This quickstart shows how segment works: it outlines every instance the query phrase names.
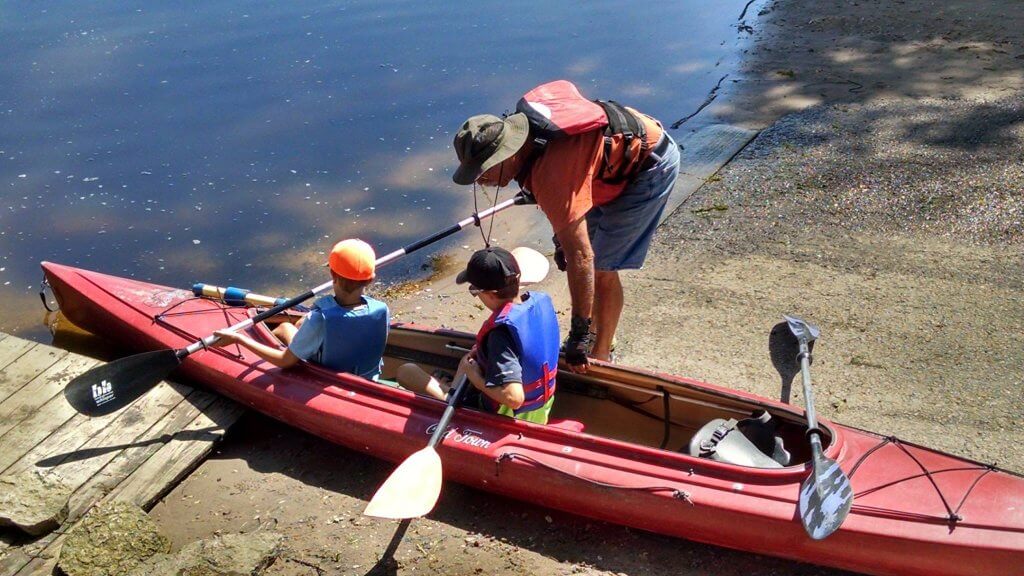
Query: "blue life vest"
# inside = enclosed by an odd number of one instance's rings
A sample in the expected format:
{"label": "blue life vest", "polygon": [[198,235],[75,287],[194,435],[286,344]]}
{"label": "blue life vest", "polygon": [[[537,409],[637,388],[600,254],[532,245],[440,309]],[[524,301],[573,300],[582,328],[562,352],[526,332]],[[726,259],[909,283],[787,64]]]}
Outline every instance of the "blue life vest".
{"label": "blue life vest", "polygon": [[330,369],[353,374],[372,380],[379,378],[389,327],[389,310],[385,303],[364,295],[363,300],[366,306],[348,307],[339,306],[332,295],[316,300],[312,313],[321,313],[325,320],[326,334],[314,361]]}
{"label": "blue life vest", "polygon": [[[557,319],[550,297],[543,292],[525,292],[522,297],[522,304],[509,303],[495,312],[481,328],[476,337],[477,349],[482,351],[487,333],[499,325],[507,326],[518,349],[522,371],[524,398],[524,404],[513,412],[517,415],[542,408],[554,395],[560,347]],[[496,412],[501,406],[483,394],[484,403]],[[486,372],[485,360],[479,352],[476,358]]]}

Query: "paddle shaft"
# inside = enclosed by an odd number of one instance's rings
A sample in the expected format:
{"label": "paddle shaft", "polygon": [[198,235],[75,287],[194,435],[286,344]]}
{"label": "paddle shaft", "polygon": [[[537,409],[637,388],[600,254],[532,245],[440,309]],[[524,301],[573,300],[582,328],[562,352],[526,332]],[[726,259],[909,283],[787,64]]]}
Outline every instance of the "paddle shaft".
{"label": "paddle shaft", "polygon": [[455,385],[454,390],[448,395],[446,407],[427,445],[430,448],[435,448],[443,438],[447,427],[465,391],[465,389],[469,384],[467,375],[463,374],[459,378]]}
{"label": "paddle shaft", "polygon": [[[394,251],[376,260],[376,267],[385,265],[399,258],[445,238],[472,224],[478,224],[482,220],[491,216],[511,206],[526,204],[528,201],[526,196],[522,194],[517,195],[490,208],[474,214],[443,230]],[[318,295],[325,293],[333,288],[333,281],[329,281],[305,293],[287,300],[280,304],[225,329],[229,331],[235,331],[243,329],[262,321]],[[181,350],[177,351],[178,358],[183,359],[194,352],[207,348],[219,339],[214,333]]]}
{"label": "paddle shaft", "polygon": [[805,409],[808,426],[807,433],[812,447],[814,467],[818,469],[818,462],[823,451],[821,444],[820,437],[821,432],[818,426],[814,405],[814,401],[810,375],[810,352],[808,342],[805,338],[800,338],[799,343],[800,351],[799,355],[801,364],[801,371],[805,401]]}

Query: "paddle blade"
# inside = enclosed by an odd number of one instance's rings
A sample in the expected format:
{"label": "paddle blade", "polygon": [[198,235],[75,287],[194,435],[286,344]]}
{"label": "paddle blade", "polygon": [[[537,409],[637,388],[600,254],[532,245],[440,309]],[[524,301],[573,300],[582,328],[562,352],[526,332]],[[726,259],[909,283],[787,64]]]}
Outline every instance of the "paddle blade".
{"label": "paddle blade", "polygon": [[517,247],[511,251],[520,269],[520,284],[532,284],[540,282],[546,278],[550,267],[550,263],[547,257],[535,250],[527,247]]}
{"label": "paddle blade", "polygon": [[810,537],[816,541],[826,538],[839,528],[849,513],[853,500],[853,494],[849,478],[841,469],[837,462],[818,454],[814,462],[813,471],[802,484],[799,500],[799,510],[803,526]]}
{"label": "paddle blade", "polygon": [[90,416],[101,416],[121,409],[153,388],[181,363],[174,349],[166,349],[139,354],[123,358],[101,365],[82,374],[71,380],[64,391],[65,398],[77,412]]}
{"label": "paddle blade", "polygon": [[442,465],[439,455],[432,446],[428,446],[408,457],[388,478],[376,492],[364,511],[364,515],[392,519],[407,519],[422,516],[430,512],[438,500],[442,483]]}

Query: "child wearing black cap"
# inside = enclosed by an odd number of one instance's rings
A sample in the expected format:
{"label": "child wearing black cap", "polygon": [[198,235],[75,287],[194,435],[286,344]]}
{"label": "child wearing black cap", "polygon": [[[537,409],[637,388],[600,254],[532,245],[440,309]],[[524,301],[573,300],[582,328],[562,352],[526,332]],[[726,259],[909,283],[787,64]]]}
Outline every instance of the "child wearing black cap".
{"label": "child wearing black cap", "polygon": [[[542,424],[546,423],[552,406],[560,345],[557,318],[549,296],[541,292],[519,292],[520,269],[513,254],[499,247],[489,247],[473,253],[466,267],[455,279],[458,284],[469,284],[469,291],[493,312],[478,332],[474,348],[462,358],[456,376],[465,374],[473,388],[465,403],[494,412]],[[398,369],[397,380],[403,387],[445,401],[450,383],[428,375],[416,364],[405,364]]]}

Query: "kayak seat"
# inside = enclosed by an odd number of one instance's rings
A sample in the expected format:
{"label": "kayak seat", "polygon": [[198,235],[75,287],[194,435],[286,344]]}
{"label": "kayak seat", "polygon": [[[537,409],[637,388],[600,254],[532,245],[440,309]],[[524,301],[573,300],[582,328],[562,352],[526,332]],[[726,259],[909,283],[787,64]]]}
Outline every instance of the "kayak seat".
{"label": "kayak seat", "polygon": [[567,419],[550,419],[546,425],[578,433],[582,433],[585,429],[584,423],[578,421]]}
{"label": "kayak seat", "polygon": [[696,432],[690,442],[688,448],[690,455],[743,466],[759,468],[780,468],[790,464],[790,453],[784,449],[782,438],[775,435],[775,425],[768,412],[762,410],[755,413],[749,418],[738,421],[734,419],[713,419]]}

